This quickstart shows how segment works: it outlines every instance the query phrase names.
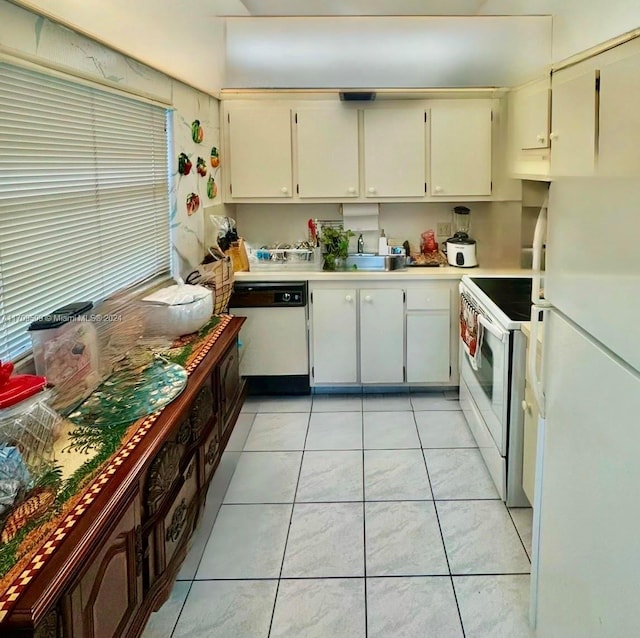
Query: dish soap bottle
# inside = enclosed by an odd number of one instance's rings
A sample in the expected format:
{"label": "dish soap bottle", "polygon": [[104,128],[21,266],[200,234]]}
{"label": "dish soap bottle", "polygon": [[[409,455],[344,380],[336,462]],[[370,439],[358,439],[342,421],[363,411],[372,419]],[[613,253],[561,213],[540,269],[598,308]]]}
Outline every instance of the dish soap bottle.
{"label": "dish soap bottle", "polygon": [[383,228],[380,232],[378,255],[388,255],[388,248],[387,239]]}
{"label": "dish soap bottle", "polygon": [[357,253],[361,254],[364,253],[364,241],[362,233],[360,233],[360,234],[357,241]]}

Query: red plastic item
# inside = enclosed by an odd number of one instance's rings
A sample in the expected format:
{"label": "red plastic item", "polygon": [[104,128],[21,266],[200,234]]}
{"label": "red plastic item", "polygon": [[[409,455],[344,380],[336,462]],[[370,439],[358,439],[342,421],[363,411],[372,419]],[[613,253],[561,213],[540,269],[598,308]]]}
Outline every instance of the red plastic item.
{"label": "red plastic item", "polygon": [[34,375],[19,375],[11,376],[13,369],[13,363],[0,363],[0,409],[6,408],[32,396],[44,388],[47,382],[45,377]]}

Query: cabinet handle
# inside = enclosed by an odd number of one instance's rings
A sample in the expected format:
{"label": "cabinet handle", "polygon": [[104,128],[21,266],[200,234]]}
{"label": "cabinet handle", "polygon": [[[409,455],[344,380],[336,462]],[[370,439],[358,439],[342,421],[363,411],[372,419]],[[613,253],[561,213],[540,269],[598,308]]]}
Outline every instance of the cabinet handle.
{"label": "cabinet handle", "polygon": [[545,142],[545,136],[540,134],[541,135],[537,135],[537,141],[541,143]]}
{"label": "cabinet handle", "polygon": [[558,134],[556,132],[552,132],[551,134],[550,132],[549,138],[550,140],[554,140],[558,138]]}
{"label": "cabinet handle", "polygon": [[284,194],[288,193],[288,188],[285,186],[284,186],[280,189],[283,194]]}
{"label": "cabinet handle", "polygon": [[366,295],[364,298],[364,301],[368,303],[372,301],[372,297],[370,295]]}
{"label": "cabinet handle", "polygon": [[434,192],[439,193],[443,191],[443,188],[441,186],[437,186],[434,188]]}
{"label": "cabinet handle", "polygon": [[345,297],[345,301],[350,302],[352,301],[352,296],[350,295],[346,295]]}
{"label": "cabinet handle", "polygon": [[523,411],[529,413],[531,413],[531,404],[529,404],[526,400],[522,400],[521,405]]}
{"label": "cabinet handle", "polygon": [[356,192],[356,191],[355,187],[349,187],[348,189],[348,193],[351,194],[355,194]]}
{"label": "cabinet handle", "polygon": [[369,193],[375,193],[376,191],[377,190],[373,187],[370,187],[367,189]]}

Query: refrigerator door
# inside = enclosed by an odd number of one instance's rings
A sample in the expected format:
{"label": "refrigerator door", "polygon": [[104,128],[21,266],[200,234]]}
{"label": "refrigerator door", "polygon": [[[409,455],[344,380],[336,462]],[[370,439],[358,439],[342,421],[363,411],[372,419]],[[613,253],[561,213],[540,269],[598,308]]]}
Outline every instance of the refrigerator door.
{"label": "refrigerator door", "polygon": [[640,635],[640,617],[636,611],[640,587],[640,425],[640,376],[628,366],[599,347],[598,343],[552,310],[546,317],[543,355],[546,359],[544,380],[547,410],[540,506],[539,552],[533,556],[534,584],[537,576],[537,638],[607,638]]}
{"label": "refrigerator door", "polygon": [[602,178],[566,178],[553,182],[550,187],[547,233],[546,270],[544,295],[547,302],[553,305],[636,369],[640,371],[640,340],[636,335],[640,312],[640,179]]}

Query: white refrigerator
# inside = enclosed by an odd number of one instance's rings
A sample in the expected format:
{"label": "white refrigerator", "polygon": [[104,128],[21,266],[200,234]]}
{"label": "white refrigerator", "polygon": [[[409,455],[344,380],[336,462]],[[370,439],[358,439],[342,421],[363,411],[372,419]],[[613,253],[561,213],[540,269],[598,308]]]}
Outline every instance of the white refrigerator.
{"label": "white refrigerator", "polygon": [[625,638],[640,635],[640,179],[568,178],[551,183],[549,195],[544,293],[542,369],[536,393],[542,416],[539,431],[534,512],[534,545],[532,565],[532,619],[538,638]]}

